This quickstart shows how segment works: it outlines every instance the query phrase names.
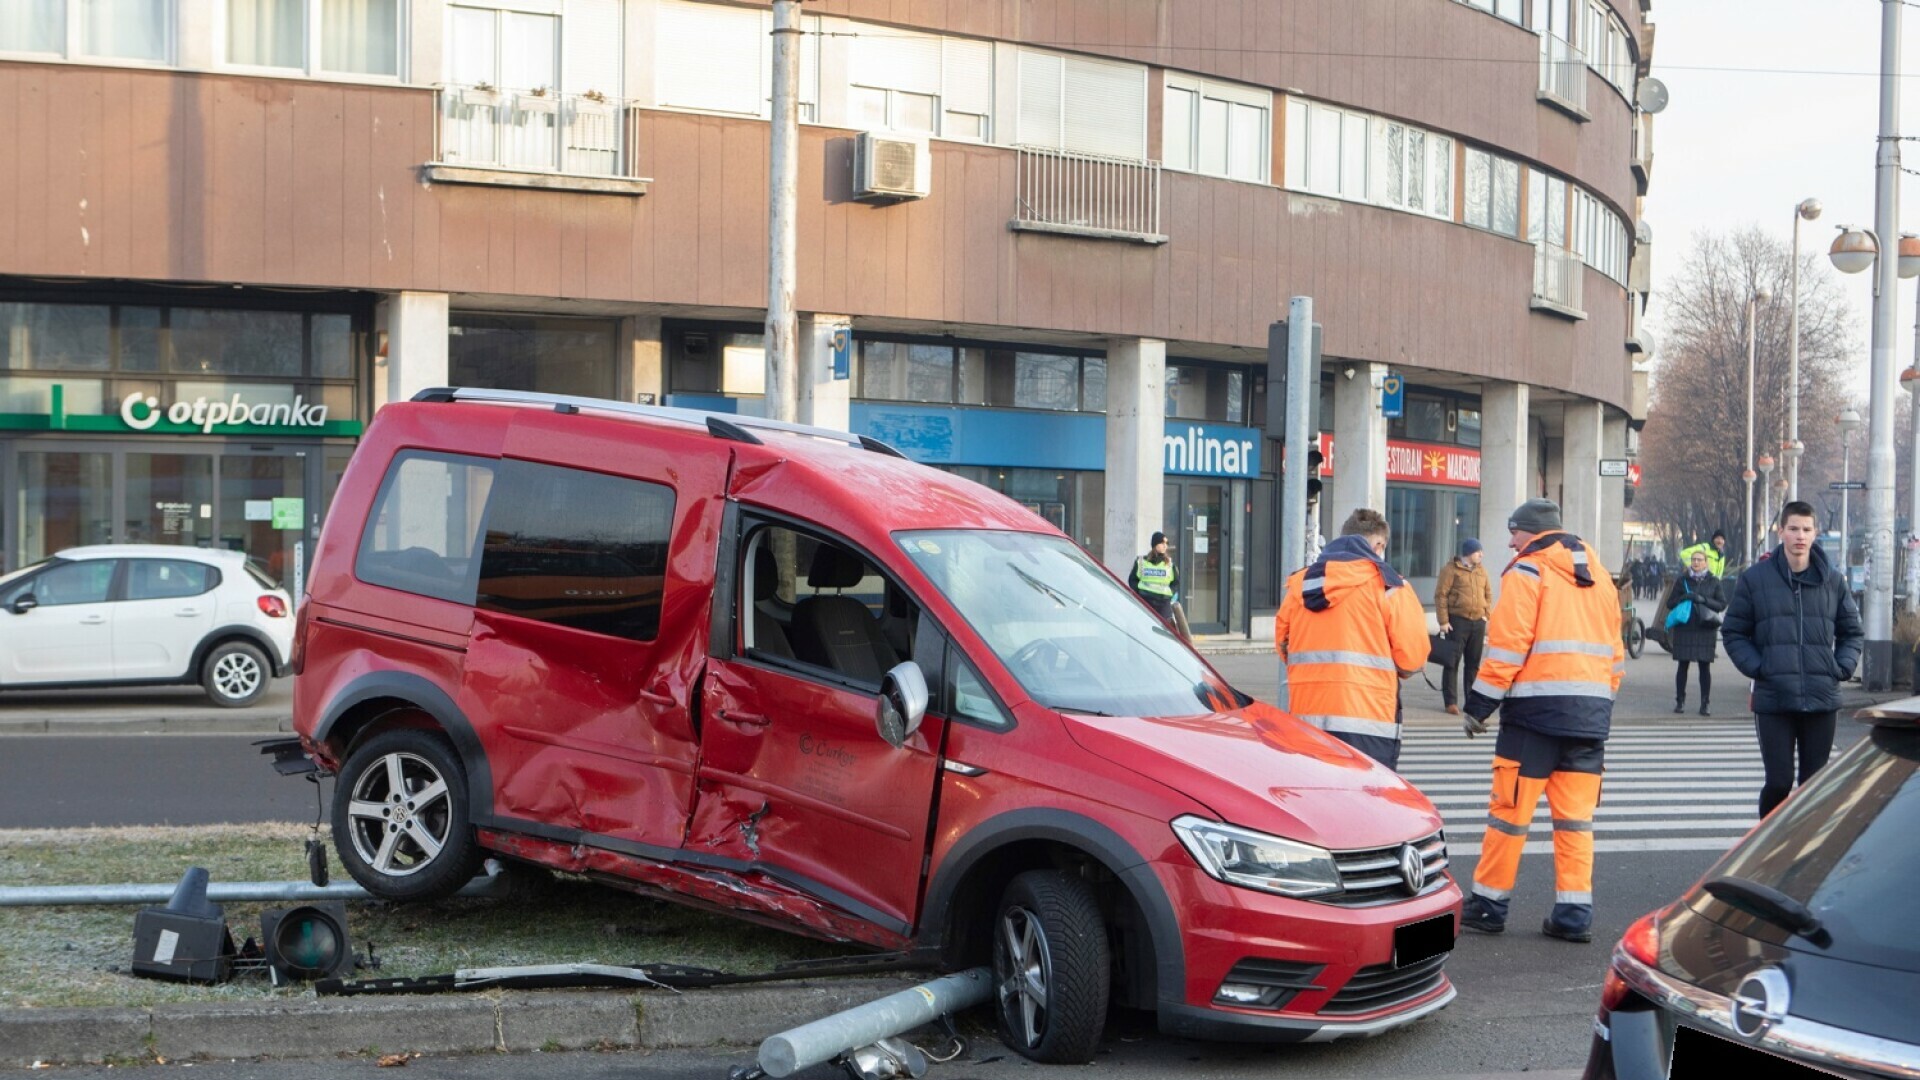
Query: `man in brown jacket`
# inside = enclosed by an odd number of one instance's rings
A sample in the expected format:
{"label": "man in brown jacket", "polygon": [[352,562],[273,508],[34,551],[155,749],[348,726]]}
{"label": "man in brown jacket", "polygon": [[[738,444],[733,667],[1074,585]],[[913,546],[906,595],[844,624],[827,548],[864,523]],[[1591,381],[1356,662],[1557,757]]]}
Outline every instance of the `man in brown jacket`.
{"label": "man in brown jacket", "polygon": [[1467,538],[1460,544],[1460,555],[1441,569],[1435,588],[1436,615],[1441,633],[1461,643],[1458,657],[1444,668],[1442,684],[1445,712],[1457,715],[1462,665],[1466,672],[1463,682],[1471,687],[1477,675],[1484,649],[1488,616],[1492,605],[1490,579],[1482,564],[1484,555],[1481,543],[1475,538]]}

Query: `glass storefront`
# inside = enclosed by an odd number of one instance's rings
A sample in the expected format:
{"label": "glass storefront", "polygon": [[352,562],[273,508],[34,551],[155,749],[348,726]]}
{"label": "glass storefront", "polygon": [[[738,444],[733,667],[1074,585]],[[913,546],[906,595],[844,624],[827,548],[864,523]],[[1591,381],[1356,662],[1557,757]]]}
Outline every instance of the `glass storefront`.
{"label": "glass storefront", "polygon": [[362,425],[363,407],[358,374],[365,361],[370,308],[364,297],[320,294],[302,299],[305,310],[285,304],[285,297],[237,294],[227,306],[177,302],[179,294],[100,293],[78,304],[25,289],[0,296],[0,566],[9,569],[79,545],[106,543],[170,544],[246,551],[275,576],[292,579],[311,550],[325,506]]}
{"label": "glass storefront", "polygon": [[528,391],[609,399],[616,395],[617,320],[452,312],[449,320],[448,363],[451,385]]}

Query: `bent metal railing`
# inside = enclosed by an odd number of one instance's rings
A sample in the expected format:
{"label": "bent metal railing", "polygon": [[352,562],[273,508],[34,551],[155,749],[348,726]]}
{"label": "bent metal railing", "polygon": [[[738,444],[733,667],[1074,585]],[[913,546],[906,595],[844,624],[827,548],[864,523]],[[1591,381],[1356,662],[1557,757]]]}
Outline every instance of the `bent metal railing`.
{"label": "bent metal railing", "polygon": [[1018,146],[1016,204],[1013,229],[1059,232],[1157,243],[1165,241],[1160,218],[1160,163],[1156,161],[1108,157],[1033,146]]}
{"label": "bent metal railing", "polygon": [[589,176],[631,177],[632,111],[619,99],[593,94],[563,94],[556,91],[512,91],[483,86],[448,85],[438,88],[436,147],[439,162],[452,165]]}

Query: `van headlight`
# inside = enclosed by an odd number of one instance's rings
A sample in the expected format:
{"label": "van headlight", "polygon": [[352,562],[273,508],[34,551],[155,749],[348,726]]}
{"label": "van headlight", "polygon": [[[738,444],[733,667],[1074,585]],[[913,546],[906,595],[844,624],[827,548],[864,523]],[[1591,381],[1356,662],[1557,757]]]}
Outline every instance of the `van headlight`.
{"label": "van headlight", "polygon": [[1172,821],[1172,827],[1193,858],[1210,876],[1226,883],[1295,898],[1309,898],[1343,891],[1340,874],[1329,850],[1190,815]]}

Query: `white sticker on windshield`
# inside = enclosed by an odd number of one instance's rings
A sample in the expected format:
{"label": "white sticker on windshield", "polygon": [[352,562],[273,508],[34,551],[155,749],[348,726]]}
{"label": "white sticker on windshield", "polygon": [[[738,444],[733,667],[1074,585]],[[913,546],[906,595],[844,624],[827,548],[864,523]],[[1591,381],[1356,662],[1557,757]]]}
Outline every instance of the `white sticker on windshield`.
{"label": "white sticker on windshield", "polygon": [[941,553],[937,543],[929,539],[923,539],[918,542],[918,549],[923,553],[930,555],[937,555]]}

